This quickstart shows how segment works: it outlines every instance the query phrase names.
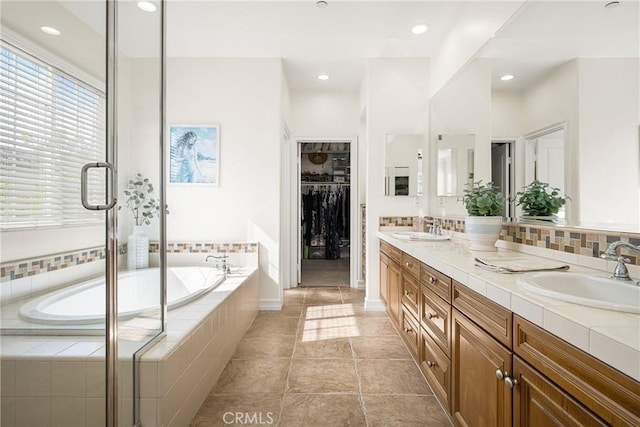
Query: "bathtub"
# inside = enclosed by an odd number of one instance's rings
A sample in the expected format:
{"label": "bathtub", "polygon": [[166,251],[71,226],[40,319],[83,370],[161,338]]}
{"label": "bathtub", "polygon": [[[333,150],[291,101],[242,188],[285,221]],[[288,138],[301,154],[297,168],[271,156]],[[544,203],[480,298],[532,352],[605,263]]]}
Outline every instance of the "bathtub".
{"label": "bathtub", "polygon": [[[99,278],[71,286],[36,298],[21,306],[18,314],[21,319],[33,323],[59,325],[83,325],[105,323],[105,278]],[[118,307],[119,319],[126,320],[154,310],[158,310],[160,302],[160,270],[156,268],[121,273],[118,277]],[[167,301],[168,309],[175,308],[193,301],[213,289],[224,281],[224,275],[218,270],[207,267],[169,267],[167,271]]]}

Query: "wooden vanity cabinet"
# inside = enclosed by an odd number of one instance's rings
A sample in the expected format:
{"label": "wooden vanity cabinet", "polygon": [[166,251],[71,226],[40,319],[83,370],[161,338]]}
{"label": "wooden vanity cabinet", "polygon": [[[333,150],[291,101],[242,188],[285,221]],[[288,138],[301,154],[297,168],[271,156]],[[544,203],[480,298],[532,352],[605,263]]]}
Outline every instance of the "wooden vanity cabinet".
{"label": "wooden vanity cabinet", "polygon": [[381,295],[392,320],[441,404],[448,409],[455,426],[484,427],[520,426],[533,427],[560,426],[640,426],[640,383],[539,327],[514,314],[507,309],[386,243],[381,241]]}

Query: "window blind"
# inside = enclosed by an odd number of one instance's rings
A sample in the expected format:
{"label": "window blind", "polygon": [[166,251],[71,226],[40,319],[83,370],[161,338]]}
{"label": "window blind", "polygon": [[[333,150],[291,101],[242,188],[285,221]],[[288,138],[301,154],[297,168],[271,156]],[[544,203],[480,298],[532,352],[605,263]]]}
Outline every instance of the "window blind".
{"label": "window blind", "polygon": [[[105,130],[105,98],[103,93],[94,88],[4,41],[0,41],[0,227],[4,229],[96,224],[104,222],[104,213],[85,210],[81,203],[80,192],[80,170],[85,163],[104,161],[106,153]],[[94,172],[89,174],[89,200],[93,203],[105,203],[105,171]]]}

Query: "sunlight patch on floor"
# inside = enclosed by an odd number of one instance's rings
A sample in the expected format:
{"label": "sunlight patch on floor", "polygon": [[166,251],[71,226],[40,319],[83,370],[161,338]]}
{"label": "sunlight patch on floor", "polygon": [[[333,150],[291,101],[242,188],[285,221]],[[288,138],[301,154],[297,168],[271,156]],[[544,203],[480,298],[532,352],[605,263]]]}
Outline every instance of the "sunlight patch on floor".
{"label": "sunlight patch on floor", "polygon": [[355,313],[352,304],[336,304],[322,306],[308,307],[305,318],[302,335],[302,342],[306,342],[356,336],[360,335],[355,316]]}

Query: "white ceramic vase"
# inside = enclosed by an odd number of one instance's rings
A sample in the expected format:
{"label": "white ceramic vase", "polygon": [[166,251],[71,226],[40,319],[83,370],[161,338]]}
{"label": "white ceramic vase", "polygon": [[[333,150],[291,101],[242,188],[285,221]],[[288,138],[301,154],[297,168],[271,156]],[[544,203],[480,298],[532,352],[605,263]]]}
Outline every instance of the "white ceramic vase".
{"label": "white ceramic vase", "polygon": [[133,233],[128,238],[127,255],[128,267],[130,270],[137,269],[148,268],[149,262],[149,238],[143,232],[143,226],[134,226]]}
{"label": "white ceramic vase", "polygon": [[465,232],[467,233],[470,243],[469,250],[480,251],[497,251],[495,244],[499,237],[502,227],[502,216],[467,216],[465,220]]}

